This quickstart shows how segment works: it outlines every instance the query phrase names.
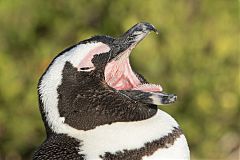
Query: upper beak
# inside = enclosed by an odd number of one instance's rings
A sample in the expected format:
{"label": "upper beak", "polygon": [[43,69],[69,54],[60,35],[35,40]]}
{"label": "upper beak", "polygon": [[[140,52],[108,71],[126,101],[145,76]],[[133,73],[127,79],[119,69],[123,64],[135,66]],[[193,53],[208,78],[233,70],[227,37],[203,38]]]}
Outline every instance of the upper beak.
{"label": "upper beak", "polygon": [[132,27],[127,31],[120,37],[115,39],[113,42],[114,48],[113,46],[111,58],[108,59],[110,60],[118,56],[120,52],[121,53],[122,53],[128,49],[132,50],[131,49],[133,48],[152,31],[156,33],[158,33],[158,31],[152,24],[145,22],[142,22],[138,23]]}
{"label": "upper beak", "polygon": [[151,24],[146,22],[141,22],[143,23],[139,23],[139,24],[142,28],[146,27],[145,30],[152,31],[158,34],[158,30]]}
{"label": "upper beak", "polygon": [[124,34],[120,39],[124,40],[125,42],[126,43],[131,44],[135,43],[134,44],[139,42],[143,39],[152,31],[156,33],[158,33],[158,30],[151,24],[146,22],[142,22],[137,24],[132,27],[126,32]]}
{"label": "upper beak", "polygon": [[152,24],[145,22],[141,22],[139,23],[138,23],[132,27],[125,33],[124,32],[124,36],[129,36],[139,34],[142,32],[143,33],[148,33],[152,31],[156,33],[158,33],[158,31]]}

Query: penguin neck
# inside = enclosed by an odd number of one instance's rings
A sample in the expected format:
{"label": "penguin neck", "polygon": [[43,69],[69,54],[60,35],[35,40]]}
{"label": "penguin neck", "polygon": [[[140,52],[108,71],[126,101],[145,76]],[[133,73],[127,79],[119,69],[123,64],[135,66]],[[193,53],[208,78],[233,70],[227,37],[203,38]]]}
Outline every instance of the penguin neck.
{"label": "penguin neck", "polygon": [[[114,137],[120,141],[127,135],[124,134],[131,134],[135,135],[137,133],[147,133],[145,134],[141,134],[143,137],[148,138],[149,136],[153,138],[156,137],[163,136],[171,132],[174,128],[179,126],[177,122],[167,113],[159,109],[158,109],[155,115],[150,118],[143,120],[138,121],[120,122],[115,122],[110,124],[106,124],[98,126],[96,128],[84,131],[85,130],[79,130],[72,127],[66,124],[63,124],[63,126],[59,126],[59,130],[52,130],[52,128],[48,126],[47,120],[44,117],[44,111],[42,114],[43,119],[47,133],[48,136],[52,134],[53,132],[56,133],[61,133],[66,134],[71,137],[75,138],[82,141],[83,140],[92,136],[95,137],[102,136],[107,139],[110,135],[110,137]],[[120,137],[122,138],[117,138]]]}
{"label": "penguin neck", "polygon": [[[174,127],[179,127],[178,123],[167,113],[159,109],[158,109],[156,114],[150,118],[143,120],[138,121],[120,122],[115,122],[110,124],[106,124],[98,126],[96,128],[89,130],[86,131],[78,130],[79,134],[75,133],[77,132],[72,132],[73,137],[74,136],[79,135],[79,137],[74,137],[80,140],[84,140],[85,136],[87,137],[90,136],[97,136],[99,133],[99,136],[109,138],[113,136],[117,137],[127,138],[122,135],[126,134],[126,133],[130,136],[132,136],[128,134],[134,134],[132,138],[135,139],[134,136],[137,133],[145,133],[141,135],[147,138],[152,137],[152,138],[166,135],[172,131]],[[100,133],[102,132],[106,132],[104,134]],[[68,135],[71,135],[70,131]],[[114,134],[114,133],[118,133],[119,134]]]}
{"label": "penguin neck", "polygon": [[[125,122],[116,122],[109,125],[108,124],[99,126],[91,130],[85,131],[72,132],[68,133],[68,135],[82,141],[81,151],[82,150],[81,154],[91,155],[90,159],[93,158],[93,159],[107,151],[114,153],[120,150],[141,148],[145,144],[161,138],[171,133],[174,129],[179,127],[176,121],[169,115],[163,111],[158,110],[156,114],[152,117],[148,119],[139,121]],[[112,145],[105,145],[110,144]]]}

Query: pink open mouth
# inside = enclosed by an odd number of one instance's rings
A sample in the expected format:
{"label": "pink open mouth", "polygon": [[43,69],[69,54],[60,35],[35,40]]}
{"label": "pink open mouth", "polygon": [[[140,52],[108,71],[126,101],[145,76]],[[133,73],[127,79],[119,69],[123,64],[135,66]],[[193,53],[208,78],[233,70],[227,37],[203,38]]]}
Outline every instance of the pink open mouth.
{"label": "pink open mouth", "polygon": [[132,50],[135,46],[135,45],[130,46],[128,49],[121,53],[110,62],[106,65],[105,70],[105,79],[108,85],[113,88],[117,90],[140,90],[146,92],[160,92],[162,91],[162,87],[160,85],[145,83],[141,83],[141,82],[133,71],[130,65],[129,61],[129,57]]}

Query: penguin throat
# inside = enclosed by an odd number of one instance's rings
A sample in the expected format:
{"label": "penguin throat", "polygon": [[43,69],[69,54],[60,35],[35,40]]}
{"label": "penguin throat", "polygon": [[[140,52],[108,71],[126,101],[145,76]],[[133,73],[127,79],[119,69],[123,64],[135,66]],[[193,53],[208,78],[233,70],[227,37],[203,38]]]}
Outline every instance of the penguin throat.
{"label": "penguin throat", "polygon": [[162,91],[162,87],[160,85],[145,83],[141,83],[141,82],[132,69],[132,68],[129,61],[129,57],[133,47],[130,47],[130,48],[121,53],[115,58],[106,65],[105,70],[105,80],[109,86],[117,90],[139,90],[147,92],[160,92]]}

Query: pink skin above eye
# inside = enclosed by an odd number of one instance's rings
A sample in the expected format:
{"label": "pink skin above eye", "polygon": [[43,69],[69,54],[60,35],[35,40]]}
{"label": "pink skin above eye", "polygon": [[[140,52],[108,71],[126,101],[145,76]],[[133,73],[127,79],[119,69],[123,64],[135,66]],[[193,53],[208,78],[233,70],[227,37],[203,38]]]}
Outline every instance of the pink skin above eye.
{"label": "pink skin above eye", "polygon": [[91,61],[94,55],[104,53],[109,51],[110,50],[109,46],[106,45],[102,43],[98,43],[100,44],[93,49],[89,51],[79,64],[78,66],[78,70],[80,70],[80,68],[88,67],[93,68],[94,66],[92,62]]}

